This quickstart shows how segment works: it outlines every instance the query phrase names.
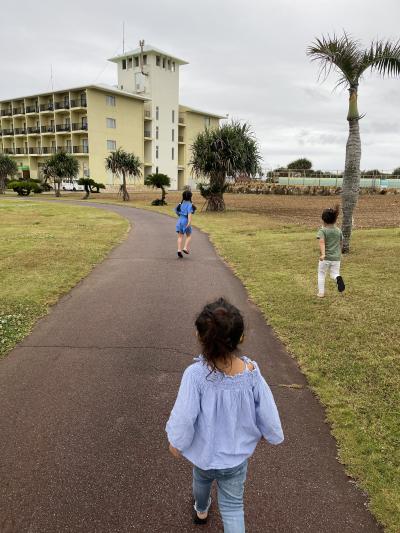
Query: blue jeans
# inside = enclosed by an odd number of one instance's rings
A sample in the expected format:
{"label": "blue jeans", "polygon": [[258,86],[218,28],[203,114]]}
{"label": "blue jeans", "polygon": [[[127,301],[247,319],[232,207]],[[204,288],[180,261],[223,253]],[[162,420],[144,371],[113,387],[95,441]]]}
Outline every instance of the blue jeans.
{"label": "blue jeans", "polygon": [[245,533],[243,501],[244,485],[246,479],[247,467],[247,459],[239,465],[229,469],[203,470],[195,466],[193,469],[193,494],[195,502],[194,508],[197,512],[202,513],[207,512],[211,503],[210,497],[212,482],[216,479],[219,507],[224,526],[224,533]]}

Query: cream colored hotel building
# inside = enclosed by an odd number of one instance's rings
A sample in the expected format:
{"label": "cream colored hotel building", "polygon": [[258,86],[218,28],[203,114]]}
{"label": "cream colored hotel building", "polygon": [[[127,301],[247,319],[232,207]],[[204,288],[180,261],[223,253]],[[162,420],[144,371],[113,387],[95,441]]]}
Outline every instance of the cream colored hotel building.
{"label": "cream colored hotel building", "polygon": [[154,172],[166,173],[171,179],[171,189],[181,189],[188,184],[194,186],[190,165],[190,146],[195,136],[207,127],[215,127],[223,117],[179,104],[179,68],[188,63],[149,45],[144,45],[143,51],[139,48],[109,59],[118,65],[118,85],[114,87],[96,84],[43,93],[30,96],[0,101],[0,153],[14,156],[23,177],[37,178],[44,161],[52,154],[62,150],[75,155],[80,162],[80,175],[90,177],[109,186],[116,185],[115,177],[105,170],[105,159],[111,151],[120,147],[138,156],[143,163],[143,177]]}

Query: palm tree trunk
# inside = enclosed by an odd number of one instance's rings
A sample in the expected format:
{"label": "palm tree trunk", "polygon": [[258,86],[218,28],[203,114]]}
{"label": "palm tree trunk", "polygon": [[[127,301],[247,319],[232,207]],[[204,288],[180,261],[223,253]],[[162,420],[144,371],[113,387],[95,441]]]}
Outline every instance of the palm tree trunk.
{"label": "palm tree trunk", "polygon": [[0,194],[5,194],[5,178],[2,176],[0,176]]}
{"label": "palm tree trunk", "polygon": [[125,172],[122,172],[123,183],[122,186],[122,193],[123,201],[129,201],[130,197],[128,192],[127,190],[126,177]]}
{"label": "palm tree trunk", "polygon": [[55,179],[54,182],[55,195],[56,197],[60,197],[61,196],[60,189],[61,185],[61,181],[57,179]]}
{"label": "palm tree trunk", "polygon": [[342,203],[343,219],[342,223],[343,241],[343,253],[348,253],[350,249],[350,243],[353,221],[353,213],[358,201],[360,182],[361,138],[360,140],[359,119],[360,119],[357,107],[357,87],[351,87],[350,91],[348,121],[349,123],[349,134],[346,146],[346,156],[344,176],[343,180]]}
{"label": "palm tree trunk", "polygon": [[216,175],[211,177],[210,182],[210,195],[207,202],[206,211],[211,211],[218,212],[225,211],[225,202],[223,196],[224,187],[225,183],[225,173],[221,172]]}
{"label": "palm tree trunk", "polygon": [[161,204],[164,205],[165,205],[165,200],[166,194],[165,189],[163,186],[161,187],[162,193]]}

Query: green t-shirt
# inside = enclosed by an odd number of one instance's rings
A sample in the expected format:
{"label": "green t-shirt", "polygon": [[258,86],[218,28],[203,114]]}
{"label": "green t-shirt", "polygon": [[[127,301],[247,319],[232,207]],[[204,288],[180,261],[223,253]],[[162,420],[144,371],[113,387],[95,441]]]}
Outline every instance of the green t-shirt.
{"label": "green t-shirt", "polygon": [[317,235],[317,239],[323,238],[325,242],[325,259],[331,261],[341,261],[341,242],[343,238],[342,231],[335,226],[332,227],[322,227],[318,230]]}

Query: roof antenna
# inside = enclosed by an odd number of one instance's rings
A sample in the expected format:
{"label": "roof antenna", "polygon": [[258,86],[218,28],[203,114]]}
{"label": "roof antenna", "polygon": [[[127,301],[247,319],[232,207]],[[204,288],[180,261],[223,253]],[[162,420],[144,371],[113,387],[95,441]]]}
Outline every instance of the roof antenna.
{"label": "roof antenna", "polygon": [[53,92],[54,90],[54,86],[53,71],[53,67],[51,63],[50,68],[50,74],[51,88]]}
{"label": "roof antenna", "polygon": [[122,41],[123,55],[125,52],[125,22],[123,21],[122,27],[123,25],[122,32]]}
{"label": "roof antenna", "polygon": [[141,71],[142,75],[147,76],[148,76],[148,73],[145,73],[143,67],[143,53],[145,42],[143,39],[139,41],[139,45],[141,50],[140,55],[140,63]]}

